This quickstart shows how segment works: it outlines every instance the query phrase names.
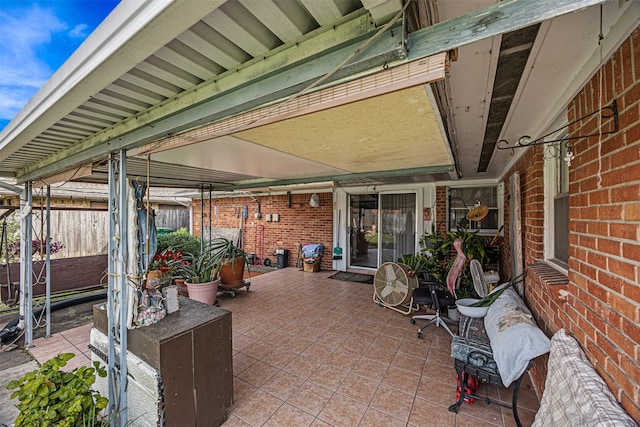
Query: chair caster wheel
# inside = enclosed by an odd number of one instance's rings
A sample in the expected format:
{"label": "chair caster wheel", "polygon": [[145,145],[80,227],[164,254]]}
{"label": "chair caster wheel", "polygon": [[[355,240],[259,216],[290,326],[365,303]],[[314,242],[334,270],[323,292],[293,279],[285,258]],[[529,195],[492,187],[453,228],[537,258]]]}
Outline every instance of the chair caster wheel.
{"label": "chair caster wheel", "polygon": [[423,333],[419,332],[418,331],[417,336],[420,340],[421,339],[423,338],[422,334]]}
{"label": "chair caster wheel", "polygon": [[415,319],[412,318],[410,321],[411,324],[415,324],[416,323]]}

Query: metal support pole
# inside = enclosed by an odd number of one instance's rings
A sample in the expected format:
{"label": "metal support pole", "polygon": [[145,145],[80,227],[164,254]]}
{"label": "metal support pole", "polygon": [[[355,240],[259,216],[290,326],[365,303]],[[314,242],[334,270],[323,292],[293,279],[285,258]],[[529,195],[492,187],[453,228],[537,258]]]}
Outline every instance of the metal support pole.
{"label": "metal support pole", "polygon": [[201,230],[200,242],[200,246],[201,254],[204,250],[204,185],[202,185],[201,188],[201,197],[200,218]]}
{"label": "metal support pole", "polygon": [[49,185],[47,185],[46,200],[46,219],[45,223],[46,231],[46,283],[46,300],[45,304],[46,316],[46,336],[47,338],[51,336],[51,311],[50,307],[51,299],[51,275],[50,260],[51,250],[50,246],[51,240],[50,234],[51,232],[50,215],[51,211],[50,196],[51,194]]}
{"label": "metal support pole", "polygon": [[126,426],[128,421],[127,404],[127,377],[128,373],[127,366],[127,310],[128,306],[127,291],[128,284],[127,279],[128,239],[128,216],[127,189],[127,171],[126,150],[120,150],[120,165],[119,169],[120,209],[119,214],[120,232],[119,251],[121,264],[119,282],[120,280],[120,299],[119,303],[120,313],[119,320],[120,318],[120,385],[119,414],[120,426]]}
{"label": "metal support pole", "polygon": [[20,322],[25,331],[25,343],[27,348],[31,348],[33,340],[33,299],[32,290],[33,276],[32,253],[32,240],[33,236],[32,227],[32,182],[28,181],[25,185],[24,190],[21,194],[20,225],[20,235],[21,239],[20,250],[20,285],[21,289],[20,300]]}
{"label": "metal support pole", "polygon": [[109,227],[108,254],[108,292],[107,309],[108,331],[108,399],[109,403],[108,418],[110,421],[110,427],[117,427],[117,414],[118,404],[116,400],[117,393],[116,386],[118,382],[119,373],[116,369],[115,358],[115,346],[117,334],[115,329],[116,321],[114,299],[117,297],[115,291],[115,281],[117,254],[118,224],[117,225],[118,205],[116,181],[117,177],[117,161],[115,154],[111,153],[109,159],[109,175],[108,179],[109,187],[109,201],[108,205]]}

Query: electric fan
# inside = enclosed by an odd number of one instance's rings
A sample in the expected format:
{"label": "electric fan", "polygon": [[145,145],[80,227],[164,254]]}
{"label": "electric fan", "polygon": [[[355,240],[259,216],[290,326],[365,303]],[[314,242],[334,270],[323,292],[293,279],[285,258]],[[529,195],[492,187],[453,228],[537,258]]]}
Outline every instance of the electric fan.
{"label": "electric fan", "polygon": [[373,300],[379,305],[389,308],[404,314],[408,314],[417,309],[413,304],[412,294],[414,289],[418,288],[418,279],[410,267],[404,264],[391,262],[386,262],[379,267],[375,273],[373,286],[374,288]]}
{"label": "electric fan", "polygon": [[474,259],[470,263],[470,270],[472,277],[476,293],[482,298],[489,294],[488,289],[485,278],[484,271],[481,264],[478,260]]}

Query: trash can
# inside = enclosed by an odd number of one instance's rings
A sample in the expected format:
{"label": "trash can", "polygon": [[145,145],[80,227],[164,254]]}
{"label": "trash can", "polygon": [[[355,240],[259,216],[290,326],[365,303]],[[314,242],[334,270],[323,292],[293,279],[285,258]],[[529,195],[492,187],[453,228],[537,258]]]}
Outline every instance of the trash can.
{"label": "trash can", "polygon": [[277,269],[281,269],[287,267],[288,265],[288,256],[289,250],[287,249],[277,249],[276,253],[277,259]]}

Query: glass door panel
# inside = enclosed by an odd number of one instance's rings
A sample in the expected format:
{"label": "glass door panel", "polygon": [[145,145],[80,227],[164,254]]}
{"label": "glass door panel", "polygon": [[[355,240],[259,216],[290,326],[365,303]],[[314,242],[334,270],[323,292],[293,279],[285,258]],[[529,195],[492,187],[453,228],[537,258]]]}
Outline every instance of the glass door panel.
{"label": "glass door panel", "polygon": [[397,262],[400,257],[405,254],[414,254],[416,242],[416,196],[413,192],[405,194],[381,194],[380,206],[381,217],[379,245],[381,249],[381,258],[380,263],[389,262]]}
{"label": "glass door panel", "polygon": [[349,261],[350,266],[356,267],[377,268],[378,256],[377,223],[378,225],[378,200],[379,198],[377,194],[350,195],[350,228],[349,232],[350,240],[349,250],[350,254]]}
{"label": "glass door panel", "polygon": [[381,264],[389,261],[396,262],[403,254],[415,254],[416,236],[416,196],[413,192],[406,194],[363,194],[350,196],[349,267],[371,268],[375,269]]}

